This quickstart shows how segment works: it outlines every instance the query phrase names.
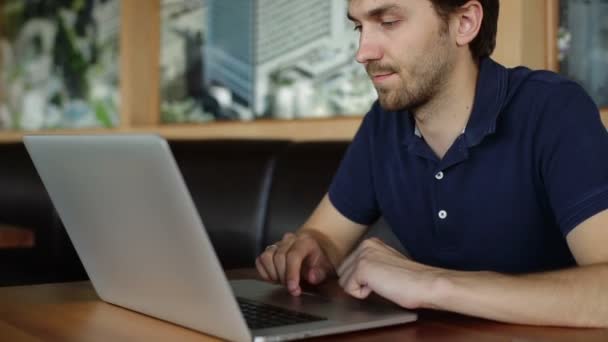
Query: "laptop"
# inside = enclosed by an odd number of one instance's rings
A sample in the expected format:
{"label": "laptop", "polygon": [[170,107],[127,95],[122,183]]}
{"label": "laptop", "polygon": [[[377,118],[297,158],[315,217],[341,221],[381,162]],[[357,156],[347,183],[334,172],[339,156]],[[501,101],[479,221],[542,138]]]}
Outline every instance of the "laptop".
{"label": "laptop", "polygon": [[352,298],[329,298],[314,292],[306,292],[294,298],[281,286],[256,280],[228,281],[206,232],[167,142],[157,135],[126,135],[80,136],[24,136],[24,143],[99,297],[104,301],[208,334],[234,341],[279,341],[361,330],[416,321],[416,314],[383,300],[359,300]]}

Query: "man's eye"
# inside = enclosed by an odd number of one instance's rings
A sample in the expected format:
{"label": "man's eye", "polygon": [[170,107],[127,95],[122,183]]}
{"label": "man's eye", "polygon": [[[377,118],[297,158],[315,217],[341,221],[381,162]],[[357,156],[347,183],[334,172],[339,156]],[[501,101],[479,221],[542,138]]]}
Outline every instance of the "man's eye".
{"label": "man's eye", "polygon": [[354,29],[354,31],[360,32],[361,30],[361,25],[355,25],[353,29]]}
{"label": "man's eye", "polygon": [[382,26],[386,28],[390,28],[396,26],[396,24],[400,21],[396,20],[394,21],[385,21],[381,23]]}

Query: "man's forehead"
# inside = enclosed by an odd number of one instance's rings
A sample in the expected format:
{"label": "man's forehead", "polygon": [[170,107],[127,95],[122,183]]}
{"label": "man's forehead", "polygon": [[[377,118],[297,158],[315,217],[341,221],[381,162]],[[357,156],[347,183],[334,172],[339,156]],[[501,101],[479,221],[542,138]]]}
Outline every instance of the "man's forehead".
{"label": "man's forehead", "polygon": [[363,17],[378,14],[385,11],[394,10],[405,9],[407,6],[420,1],[429,1],[427,0],[348,0],[348,17],[352,19],[359,19],[359,17]]}
{"label": "man's forehead", "polygon": [[408,2],[417,1],[419,0],[348,0],[349,7],[366,8],[370,8],[381,7],[387,5],[392,5],[401,6],[406,4]]}

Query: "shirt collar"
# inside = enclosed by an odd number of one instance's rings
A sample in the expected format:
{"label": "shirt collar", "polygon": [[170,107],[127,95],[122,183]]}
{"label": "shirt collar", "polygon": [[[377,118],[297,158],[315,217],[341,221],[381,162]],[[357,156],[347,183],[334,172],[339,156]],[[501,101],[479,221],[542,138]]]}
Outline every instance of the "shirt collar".
{"label": "shirt collar", "polygon": [[[468,123],[462,132],[465,136],[466,142],[468,147],[474,146],[480,143],[484,137],[495,132],[497,119],[506,99],[507,92],[508,70],[489,58],[483,58],[480,62],[480,69],[476,89],[473,107]],[[409,145],[423,136],[416,126],[412,115],[408,112],[403,113],[409,117],[405,120],[405,131],[404,144]]]}
{"label": "shirt collar", "polygon": [[465,137],[468,146],[471,147],[480,143],[486,136],[494,133],[496,129],[496,123],[499,115],[506,101],[508,86],[508,69],[488,58],[483,58],[480,63],[480,69],[472,112],[466,127]]}
{"label": "shirt collar", "polygon": [[[422,138],[422,135],[419,129],[415,123],[414,126],[414,135],[419,138]],[[465,129],[464,127],[461,133],[464,134],[466,130],[466,126]]]}

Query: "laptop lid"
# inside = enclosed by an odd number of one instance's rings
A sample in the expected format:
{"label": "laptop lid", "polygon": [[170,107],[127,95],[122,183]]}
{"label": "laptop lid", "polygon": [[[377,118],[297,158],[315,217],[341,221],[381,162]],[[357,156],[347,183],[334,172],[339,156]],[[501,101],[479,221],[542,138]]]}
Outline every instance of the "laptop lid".
{"label": "laptop lid", "polygon": [[176,163],[165,140],[155,135],[112,135],[108,136],[25,136],[24,143],[98,295],[105,301],[217,336],[236,341],[250,341],[252,336],[240,312],[232,291],[214,251]]}

